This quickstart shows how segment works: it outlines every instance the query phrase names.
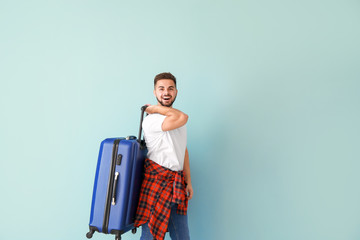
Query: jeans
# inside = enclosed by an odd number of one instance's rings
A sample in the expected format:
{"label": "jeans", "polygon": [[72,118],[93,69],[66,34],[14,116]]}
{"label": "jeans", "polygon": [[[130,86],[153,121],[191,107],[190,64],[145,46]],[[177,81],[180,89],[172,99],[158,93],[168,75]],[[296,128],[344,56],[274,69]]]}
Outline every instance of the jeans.
{"label": "jeans", "polygon": [[[177,204],[173,204],[171,208],[171,211],[168,226],[168,230],[170,234],[171,239],[174,240],[190,240],[190,237],[188,225],[188,216],[186,215],[180,215],[176,213],[177,208]],[[148,222],[147,224],[142,225],[142,232],[140,240],[153,240],[153,237],[148,226]]]}

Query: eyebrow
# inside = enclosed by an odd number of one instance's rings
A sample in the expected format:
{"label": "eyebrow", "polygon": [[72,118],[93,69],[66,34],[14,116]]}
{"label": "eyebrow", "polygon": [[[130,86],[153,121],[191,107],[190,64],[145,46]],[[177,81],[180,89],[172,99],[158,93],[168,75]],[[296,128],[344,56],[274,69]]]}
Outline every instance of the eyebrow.
{"label": "eyebrow", "polygon": [[[159,88],[164,88],[166,87],[159,85],[161,86],[156,87]],[[167,88],[175,88],[175,86],[170,86]]]}

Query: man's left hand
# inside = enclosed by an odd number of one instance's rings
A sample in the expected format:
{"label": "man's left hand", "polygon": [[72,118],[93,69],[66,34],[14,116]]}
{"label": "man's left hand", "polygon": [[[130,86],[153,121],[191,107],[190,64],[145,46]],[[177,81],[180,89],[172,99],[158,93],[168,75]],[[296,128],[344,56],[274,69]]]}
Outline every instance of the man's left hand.
{"label": "man's left hand", "polygon": [[191,182],[190,184],[187,184],[186,189],[186,193],[188,197],[188,200],[192,199],[193,195],[193,190]]}

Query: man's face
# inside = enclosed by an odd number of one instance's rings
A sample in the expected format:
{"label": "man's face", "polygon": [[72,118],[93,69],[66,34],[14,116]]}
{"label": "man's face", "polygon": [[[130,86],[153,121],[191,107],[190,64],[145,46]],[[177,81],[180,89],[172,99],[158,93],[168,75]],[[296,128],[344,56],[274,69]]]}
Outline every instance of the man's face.
{"label": "man's face", "polygon": [[154,93],[154,94],[158,101],[158,103],[162,105],[162,106],[171,107],[176,98],[177,94],[177,90],[174,81],[170,79],[160,79],[162,80],[158,80],[155,86]]}

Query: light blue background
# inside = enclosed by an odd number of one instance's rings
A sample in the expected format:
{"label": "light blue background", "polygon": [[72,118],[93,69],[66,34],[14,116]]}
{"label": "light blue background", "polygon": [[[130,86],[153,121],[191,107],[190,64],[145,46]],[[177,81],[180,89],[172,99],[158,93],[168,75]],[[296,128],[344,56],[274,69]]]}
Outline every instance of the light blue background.
{"label": "light blue background", "polygon": [[[84,239],[88,228],[92,190],[99,145],[104,138],[137,134],[141,104],[156,103],[152,93],[154,76],[159,72],[170,71],[178,78],[179,93],[175,106],[188,114],[188,145],[191,161],[192,180],[195,191],[194,199],[190,201],[189,218],[192,239],[291,240],[360,240],[360,151],[360,93],[360,2],[355,0],[255,1],[94,1],[12,1],[0,0],[0,94],[1,100],[0,137],[0,192],[0,238],[6,240],[45,240]],[[93,240],[113,239],[113,236],[95,234]],[[124,235],[124,239],[139,239],[139,233],[134,236],[129,233]]]}

